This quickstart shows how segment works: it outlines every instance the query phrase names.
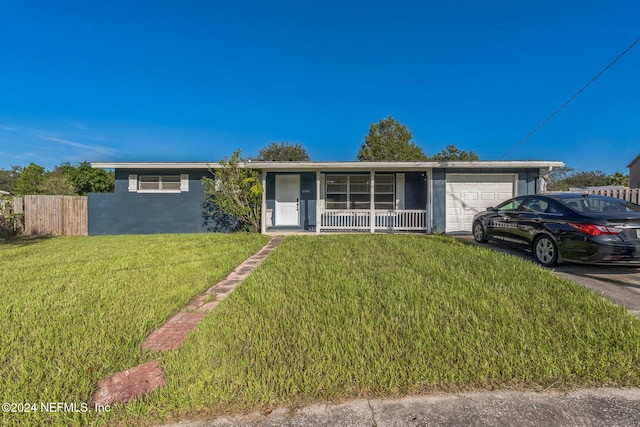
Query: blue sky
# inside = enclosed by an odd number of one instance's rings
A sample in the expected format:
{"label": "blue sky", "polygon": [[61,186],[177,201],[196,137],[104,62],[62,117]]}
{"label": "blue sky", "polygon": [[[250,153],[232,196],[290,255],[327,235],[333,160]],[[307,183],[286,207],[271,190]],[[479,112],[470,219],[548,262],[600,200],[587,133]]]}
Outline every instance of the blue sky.
{"label": "blue sky", "polygon": [[[0,169],[35,162],[48,168],[65,161],[217,161],[240,147],[244,155],[252,156],[272,140],[303,144],[314,161],[354,160],[370,124],[390,115],[410,128],[416,143],[430,156],[451,144],[468,151],[473,149],[482,160],[497,160],[640,36],[640,1],[625,1],[426,1],[229,1],[61,1],[0,0]],[[560,160],[577,169],[629,172],[625,167],[640,151],[640,48],[639,44],[526,142],[510,153],[506,160]]]}

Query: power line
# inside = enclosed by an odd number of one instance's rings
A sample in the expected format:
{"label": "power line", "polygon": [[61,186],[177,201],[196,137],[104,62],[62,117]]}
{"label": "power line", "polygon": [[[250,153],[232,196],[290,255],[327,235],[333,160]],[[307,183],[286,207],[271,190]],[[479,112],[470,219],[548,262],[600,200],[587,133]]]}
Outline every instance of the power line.
{"label": "power line", "polygon": [[640,42],[640,38],[638,38],[612,61],[605,67],[594,77],[565,102],[550,115],[540,123],[530,132],[502,156],[498,159],[500,160],[504,159],[508,155],[529,139],[534,134],[570,103],[588,87],[607,71],[613,65]]}

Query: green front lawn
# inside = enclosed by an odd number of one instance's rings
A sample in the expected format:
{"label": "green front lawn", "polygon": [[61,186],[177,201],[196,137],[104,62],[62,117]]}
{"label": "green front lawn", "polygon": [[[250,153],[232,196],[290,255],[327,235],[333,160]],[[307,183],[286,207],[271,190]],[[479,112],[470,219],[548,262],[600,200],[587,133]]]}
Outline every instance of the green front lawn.
{"label": "green front lawn", "polygon": [[116,372],[150,360],[151,356],[142,352],[140,346],[146,336],[192,298],[217,282],[265,244],[268,239],[259,235],[240,234],[228,235],[201,234],[195,235],[116,236],[102,237],[65,237],[0,244],[0,402],[38,403],[37,413],[2,413],[0,425],[27,425],[84,423],[95,418],[92,413],[42,413],[39,403],[58,402],[81,405],[88,402],[95,392],[99,380]]}
{"label": "green front lawn", "polygon": [[183,348],[162,358],[168,386],[132,407],[141,413],[185,415],[222,413],[309,402],[418,393],[486,389],[542,389],[553,387],[640,385],[640,320],[588,290],[561,279],[530,262],[441,236],[387,235],[344,235],[287,238],[229,298],[205,319]]}
{"label": "green front lawn", "polygon": [[237,290],[204,320],[180,350],[156,355],[141,352],[140,345],[147,335],[196,294],[204,290],[264,244],[266,239],[258,235],[208,235],[77,238],[58,238],[25,245],[0,245],[0,282],[3,292],[0,344],[0,397],[8,402],[88,402],[100,379],[158,356],[168,386],[108,414],[4,414],[2,421],[13,424],[152,423],[162,419],[200,414],[212,415],[283,405],[353,398],[478,389],[640,385],[640,321],[590,291],[558,278],[529,262],[442,236],[389,235],[335,235],[287,238]]}

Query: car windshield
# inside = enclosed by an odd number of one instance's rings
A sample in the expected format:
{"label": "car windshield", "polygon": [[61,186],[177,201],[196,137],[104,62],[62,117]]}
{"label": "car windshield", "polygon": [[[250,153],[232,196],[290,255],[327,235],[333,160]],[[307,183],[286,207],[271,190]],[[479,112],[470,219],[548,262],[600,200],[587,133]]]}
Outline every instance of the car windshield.
{"label": "car windshield", "polygon": [[604,213],[627,212],[640,212],[640,206],[620,199],[615,199],[591,197],[584,197],[582,198],[564,198],[560,200],[564,205],[577,212],[584,213]]}

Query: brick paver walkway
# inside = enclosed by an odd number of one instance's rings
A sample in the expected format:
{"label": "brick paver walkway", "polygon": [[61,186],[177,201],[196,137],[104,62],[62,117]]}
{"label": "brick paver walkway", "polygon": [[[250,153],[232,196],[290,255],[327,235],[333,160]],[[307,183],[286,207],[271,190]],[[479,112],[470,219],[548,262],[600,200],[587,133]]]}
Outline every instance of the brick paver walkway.
{"label": "brick paver walkway", "polygon": [[161,369],[156,360],[149,362],[113,375],[100,381],[98,385],[98,390],[93,398],[94,404],[104,406],[111,405],[115,403],[125,403],[135,398],[165,385]]}
{"label": "brick paver walkway", "polygon": [[[204,317],[233,291],[266,257],[282,240],[282,237],[274,237],[258,252],[246,260],[224,279],[200,295],[196,297],[181,310],[158,329],[150,334],[142,345],[143,350],[160,351],[175,350],[181,346],[190,332],[194,329]],[[114,403],[126,403],[132,399],[164,385],[164,380],[158,362],[154,360],[145,364],[115,374],[100,381],[92,402],[101,405],[110,405]]]}

